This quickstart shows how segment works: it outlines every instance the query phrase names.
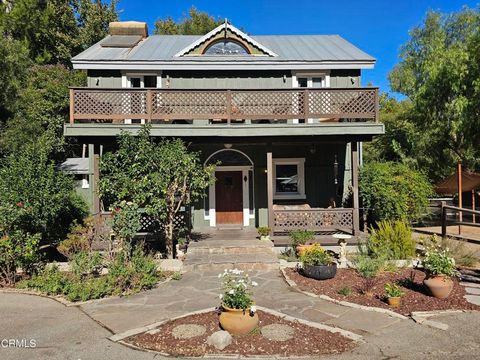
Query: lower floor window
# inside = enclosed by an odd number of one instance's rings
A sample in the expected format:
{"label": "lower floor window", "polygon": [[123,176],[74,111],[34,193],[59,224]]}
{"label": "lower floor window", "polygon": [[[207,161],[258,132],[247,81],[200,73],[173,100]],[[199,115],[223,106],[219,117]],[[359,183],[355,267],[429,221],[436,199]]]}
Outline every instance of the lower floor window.
{"label": "lower floor window", "polygon": [[275,191],[274,199],[305,199],[304,176],[304,168],[305,158],[285,158],[283,159],[273,159],[273,172]]}

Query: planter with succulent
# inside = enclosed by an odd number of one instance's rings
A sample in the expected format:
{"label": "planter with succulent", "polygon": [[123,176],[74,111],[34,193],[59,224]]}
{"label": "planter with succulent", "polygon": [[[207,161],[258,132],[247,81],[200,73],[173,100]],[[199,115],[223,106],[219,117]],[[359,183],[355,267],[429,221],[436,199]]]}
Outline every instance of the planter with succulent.
{"label": "planter with succulent", "polygon": [[337,265],[332,256],[327,252],[318,244],[314,244],[308,248],[304,250],[300,256],[300,260],[302,264],[302,273],[306,276],[315,279],[319,280],[323,280],[333,278],[336,274],[337,269]]}
{"label": "planter with succulent", "polygon": [[270,236],[271,230],[269,227],[259,227],[258,226],[257,231],[260,237],[260,241],[261,240],[269,241],[270,240]]}
{"label": "planter with succulent", "polygon": [[385,287],[385,292],[387,297],[387,301],[390,306],[395,307],[399,307],[401,302],[401,297],[403,294],[400,287],[396,284],[388,283],[386,283],[384,289]]}
{"label": "planter with succulent", "polygon": [[435,246],[429,249],[428,248],[422,263],[427,275],[423,283],[428,289],[431,295],[437,298],[445,298],[449,296],[453,288],[453,277],[457,276],[457,272],[454,259],[449,256],[448,248],[443,250],[440,246]]}
{"label": "planter with succulent", "polygon": [[312,247],[312,243],[315,239],[315,232],[308,230],[292,230],[289,234],[291,241],[291,247],[295,250],[297,255],[300,256],[308,248]]}
{"label": "planter with succulent", "polygon": [[222,302],[220,310],[219,322],[222,328],[232,334],[237,335],[241,335],[248,334],[258,326],[259,319],[256,310],[253,299],[252,288],[258,285],[255,281],[252,281],[248,275],[244,271],[236,269],[226,269],[218,275],[222,282],[222,286],[223,294],[219,295]]}

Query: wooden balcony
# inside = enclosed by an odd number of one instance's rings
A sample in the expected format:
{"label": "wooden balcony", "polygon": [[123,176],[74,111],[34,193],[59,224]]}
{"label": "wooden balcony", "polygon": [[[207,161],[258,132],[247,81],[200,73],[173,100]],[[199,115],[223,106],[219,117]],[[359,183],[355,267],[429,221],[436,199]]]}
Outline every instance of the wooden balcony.
{"label": "wooden balcony", "polygon": [[186,90],[182,89],[138,88],[133,89],[121,88],[112,89],[100,88],[70,88],[70,124],[83,123],[103,123],[124,124],[149,122],[155,124],[175,124],[200,122],[204,124],[241,124],[287,122],[292,119],[310,119],[316,123],[329,122],[378,122],[378,88],[368,87],[366,88],[332,88],[310,89],[298,88],[284,89],[246,90]]}

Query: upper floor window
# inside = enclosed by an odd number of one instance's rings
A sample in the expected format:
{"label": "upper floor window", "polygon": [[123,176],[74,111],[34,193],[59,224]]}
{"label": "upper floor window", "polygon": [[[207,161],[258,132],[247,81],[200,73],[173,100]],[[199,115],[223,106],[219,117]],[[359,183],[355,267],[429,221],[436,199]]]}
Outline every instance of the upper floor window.
{"label": "upper floor window", "polygon": [[204,53],[206,55],[250,55],[247,49],[238,43],[234,41],[228,40],[223,40],[214,43],[207,48]]}

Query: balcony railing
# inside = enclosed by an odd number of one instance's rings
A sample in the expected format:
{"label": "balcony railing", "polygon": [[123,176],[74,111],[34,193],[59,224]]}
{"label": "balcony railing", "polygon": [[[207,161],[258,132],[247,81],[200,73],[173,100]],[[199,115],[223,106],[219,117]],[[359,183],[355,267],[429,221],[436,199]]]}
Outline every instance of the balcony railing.
{"label": "balcony railing", "polygon": [[141,122],[166,123],[178,120],[207,120],[213,123],[237,123],[247,121],[302,119],[316,119],[320,122],[325,121],[378,121],[378,88],[367,88],[276,89],[256,90],[193,90],[149,88],[136,89],[118,88],[114,89],[96,88],[70,88],[70,123],[82,122],[129,123],[133,120],[143,120]]}
{"label": "balcony railing", "polygon": [[274,233],[281,232],[285,232],[287,233],[293,230],[305,229],[315,231],[340,231],[353,232],[354,212],[352,208],[335,208],[331,209],[317,208],[313,209],[292,210],[274,209]]}

